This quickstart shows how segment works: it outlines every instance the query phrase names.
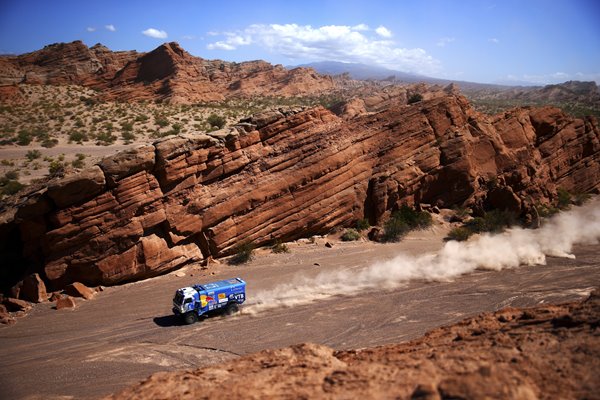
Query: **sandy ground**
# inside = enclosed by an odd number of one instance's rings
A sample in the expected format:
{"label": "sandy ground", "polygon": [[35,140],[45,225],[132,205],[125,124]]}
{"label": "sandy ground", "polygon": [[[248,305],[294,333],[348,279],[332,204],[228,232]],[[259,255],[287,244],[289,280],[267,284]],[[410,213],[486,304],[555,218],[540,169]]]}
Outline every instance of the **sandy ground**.
{"label": "sandy ground", "polygon": [[339,349],[359,348],[399,342],[415,338],[435,327],[457,321],[480,312],[496,310],[508,306],[530,306],[546,302],[560,302],[579,299],[587,295],[593,286],[600,286],[600,245],[579,246],[575,249],[576,259],[550,258],[546,266],[524,267],[501,271],[477,271],[451,281],[437,282],[413,281],[391,290],[382,289],[368,290],[291,307],[279,307],[257,313],[247,312],[254,307],[247,304],[240,314],[232,317],[212,317],[190,326],[182,325],[171,314],[171,300],[175,289],[191,284],[235,276],[243,277],[248,283],[248,303],[254,302],[266,290],[332,270],[358,271],[376,261],[389,259],[398,253],[421,254],[438,251],[443,244],[444,230],[414,233],[402,242],[386,245],[368,242],[348,243],[335,242],[333,248],[324,247],[325,240],[291,246],[289,254],[271,254],[263,249],[250,264],[243,266],[213,264],[207,269],[195,266],[153,279],[106,289],[90,301],[79,300],[77,309],[55,311],[49,303],[37,305],[29,316],[20,319],[16,325],[0,327],[0,376],[1,398],[21,399],[74,398],[96,398],[117,391],[158,371],[207,367],[256,351],[304,342],[313,342]]}

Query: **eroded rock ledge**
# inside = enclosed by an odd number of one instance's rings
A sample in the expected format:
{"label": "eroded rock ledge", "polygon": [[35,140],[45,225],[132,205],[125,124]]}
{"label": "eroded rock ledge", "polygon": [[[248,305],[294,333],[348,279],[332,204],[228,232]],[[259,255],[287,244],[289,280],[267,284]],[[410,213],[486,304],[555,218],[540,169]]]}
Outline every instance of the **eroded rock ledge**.
{"label": "eroded rock ledge", "polygon": [[262,113],[221,131],[170,137],[106,159],[89,170],[50,183],[46,188],[26,192],[14,208],[6,209],[0,217],[2,281],[13,284],[26,275],[38,271],[53,290],[77,280],[91,286],[115,284],[156,275],[193,261],[230,254],[239,241],[252,241],[259,245],[329,232],[333,227],[348,225],[360,218],[368,218],[372,224],[381,223],[400,203],[428,203],[442,206],[465,205],[476,209],[505,208],[525,216],[535,202],[547,202],[555,197],[558,186],[573,192],[597,192],[600,187],[600,136],[596,119],[574,119],[553,108],[523,108],[490,118],[475,112],[464,97],[451,93],[412,105],[393,104],[382,111],[343,119],[323,108],[289,108]]}

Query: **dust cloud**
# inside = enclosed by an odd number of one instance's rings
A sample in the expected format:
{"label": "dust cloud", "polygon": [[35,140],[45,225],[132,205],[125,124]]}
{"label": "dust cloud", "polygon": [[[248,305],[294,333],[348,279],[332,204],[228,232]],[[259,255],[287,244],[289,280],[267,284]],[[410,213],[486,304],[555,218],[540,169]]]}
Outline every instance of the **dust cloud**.
{"label": "dust cloud", "polygon": [[512,228],[500,234],[484,234],[467,242],[448,241],[438,253],[416,256],[400,254],[389,260],[377,262],[361,269],[330,271],[324,272],[312,277],[300,276],[289,283],[256,293],[254,300],[247,303],[243,313],[255,314],[268,309],[279,307],[290,307],[341,295],[347,295],[374,288],[394,289],[412,280],[439,281],[449,280],[478,269],[495,270],[525,266],[544,265],[548,256],[574,258],[571,251],[574,244],[595,244],[600,240],[600,199],[596,198],[584,205],[556,215],[537,229]]}

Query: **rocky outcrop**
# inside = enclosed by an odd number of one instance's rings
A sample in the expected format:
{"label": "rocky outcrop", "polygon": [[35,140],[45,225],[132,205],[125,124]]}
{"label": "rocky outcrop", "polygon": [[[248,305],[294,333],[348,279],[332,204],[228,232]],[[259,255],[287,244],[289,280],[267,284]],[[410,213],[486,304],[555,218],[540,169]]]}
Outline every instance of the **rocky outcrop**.
{"label": "rocky outcrop", "polygon": [[[288,70],[280,65],[272,65],[263,61],[233,63],[216,60],[206,60],[191,55],[174,42],[164,44],[149,53],[125,52],[113,52],[99,44],[89,48],[79,40],[71,43],[52,44],[41,50],[18,56],[0,56],[0,87],[22,83],[33,84],[76,84],[99,89],[106,100],[131,100],[135,101],[150,100],[168,101],[174,103],[191,103],[217,101],[239,96],[282,96],[315,95],[335,88],[331,77],[320,75],[310,68],[298,68]],[[12,92],[0,93],[5,99],[9,99]]]}
{"label": "rocky outcrop", "polygon": [[586,301],[559,305],[544,305],[524,310],[509,308],[493,313],[485,313],[450,326],[435,329],[419,339],[404,343],[357,350],[337,351],[321,345],[303,344],[276,350],[268,350],[245,356],[225,364],[185,371],[158,373],[108,399],[140,399],[163,398],[193,399],[198,397],[265,398],[295,398],[448,399],[521,399],[594,398],[600,389],[597,373],[600,368],[600,338],[597,333],[600,316],[600,296],[593,294]]}
{"label": "rocky outcrop", "polygon": [[64,291],[68,296],[75,297],[80,297],[89,300],[93,298],[96,292],[92,289],[84,285],[79,282],[74,282],[66,286]]}
{"label": "rocky outcrop", "polygon": [[[535,203],[553,200],[559,187],[572,192],[598,192],[600,188],[600,135],[596,119],[574,119],[553,108],[520,108],[493,118],[476,113],[463,96],[449,93],[410,105],[396,103],[383,111],[342,119],[322,107],[276,109],[241,121],[238,125],[210,133],[187,134],[169,138],[109,158],[84,173],[51,182],[46,188],[28,190],[14,206],[0,215],[0,257],[26,270],[39,272],[54,290],[76,281],[90,286],[115,284],[160,274],[194,261],[231,254],[238,242],[249,241],[262,245],[320,234],[367,217],[373,225],[383,223],[400,205],[469,206],[477,212],[492,208],[508,209],[525,217]],[[4,282],[16,283],[15,268],[2,270]]]}

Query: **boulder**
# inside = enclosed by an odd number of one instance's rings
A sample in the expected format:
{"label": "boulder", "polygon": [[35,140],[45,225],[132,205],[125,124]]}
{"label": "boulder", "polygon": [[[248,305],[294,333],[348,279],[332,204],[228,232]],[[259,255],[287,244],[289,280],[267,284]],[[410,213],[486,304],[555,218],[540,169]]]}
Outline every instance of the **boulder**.
{"label": "boulder", "polygon": [[64,292],[68,295],[74,297],[81,297],[87,300],[89,300],[93,298],[96,292],[92,289],[79,282],[75,282],[66,286]]}
{"label": "boulder", "polygon": [[58,310],[66,308],[75,308],[76,304],[74,298],[70,296],[64,296],[64,297],[57,298],[55,307],[57,311]]}
{"label": "boulder", "polygon": [[9,298],[4,299],[4,304],[9,312],[25,312],[29,311],[32,307],[31,303],[27,302],[27,301],[9,297]]}
{"label": "boulder", "polygon": [[4,304],[0,304],[0,324],[3,324],[8,325],[13,324],[17,321],[11,316],[6,307]]}
{"label": "boulder", "polygon": [[44,282],[36,272],[23,280],[19,295],[19,298],[33,303],[39,303],[44,302],[48,300],[48,296]]}
{"label": "boulder", "polygon": [[99,165],[104,172],[109,185],[114,186],[118,180],[142,171],[150,171],[154,168],[156,148],[152,145],[144,145],[136,148],[123,151],[113,156],[107,157],[102,160]]}

